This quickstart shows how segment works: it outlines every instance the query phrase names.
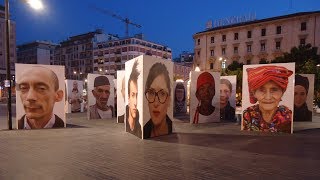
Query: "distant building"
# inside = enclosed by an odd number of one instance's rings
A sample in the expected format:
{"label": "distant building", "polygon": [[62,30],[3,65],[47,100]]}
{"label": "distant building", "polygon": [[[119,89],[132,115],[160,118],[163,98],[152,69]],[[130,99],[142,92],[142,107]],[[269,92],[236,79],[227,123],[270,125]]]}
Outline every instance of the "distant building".
{"label": "distant building", "polygon": [[181,53],[179,57],[179,61],[175,62],[174,63],[174,71],[173,69],[174,78],[175,80],[180,79],[184,80],[185,81],[189,80],[189,74],[190,72],[193,68],[193,63],[194,53],[190,53],[190,52],[185,51]]}
{"label": "distant building", "polygon": [[234,61],[245,64],[257,64],[261,61],[269,61],[273,60],[277,57],[281,56],[286,52],[290,52],[291,48],[293,47],[310,43],[313,47],[318,47],[318,53],[320,50],[320,11],[315,11],[313,12],[304,12],[269,18],[260,20],[252,20],[247,22],[243,22],[216,27],[197,33],[193,35],[194,43],[195,60],[194,62],[195,66],[199,66],[200,70],[205,70],[220,71],[222,66],[226,66],[230,64]]}
{"label": "distant building", "polygon": [[41,64],[50,65],[50,62],[53,61],[54,57],[54,50],[59,45],[51,42],[43,41],[35,41],[33,42],[20,45],[17,46],[17,63],[32,64]]}
{"label": "distant building", "polygon": [[103,33],[101,29],[98,29],[95,31],[70,37],[66,41],[60,42],[60,45],[56,47],[54,54],[54,58],[51,62],[51,64],[58,65],[64,65],[66,72],[66,79],[77,79],[82,80],[86,78],[88,73],[93,73],[93,50],[94,40],[107,40],[108,36]]}
{"label": "distant building", "polygon": [[171,49],[166,46],[151,42],[143,39],[142,34],[140,34],[133,37],[123,38],[114,39],[102,42],[96,42],[93,52],[94,66],[93,72],[96,73],[107,74],[114,75],[117,70],[121,70],[125,68],[125,62],[131,59],[140,55],[144,54],[161,58],[172,60],[172,54]]}
{"label": "distant building", "polygon": [[[6,78],[6,71],[7,67],[6,58],[6,30],[5,11],[5,7],[0,5],[0,86],[2,86],[3,88],[4,82],[4,81]],[[16,60],[16,25],[14,21],[10,20],[10,43],[9,47],[10,51],[10,59],[11,75],[13,76],[15,73],[14,68]]]}

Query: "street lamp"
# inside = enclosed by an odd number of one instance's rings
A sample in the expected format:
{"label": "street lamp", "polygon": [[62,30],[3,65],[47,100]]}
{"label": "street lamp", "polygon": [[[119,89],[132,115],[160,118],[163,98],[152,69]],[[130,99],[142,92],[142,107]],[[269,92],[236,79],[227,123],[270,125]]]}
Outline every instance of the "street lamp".
{"label": "street lamp", "polygon": [[[11,86],[12,82],[11,74],[10,47],[10,29],[9,10],[9,0],[5,0],[5,16],[6,26],[5,24],[6,41],[5,45],[6,49],[6,74],[5,87],[7,87],[7,97],[8,95],[7,102],[7,109],[8,125],[8,129],[11,130],[12,130],[12,116],[11,99],[12,93]],[[27,0],[24,2],[26,2],[33,8],[39,10],[43,8],[43,6],[40,0]]]}

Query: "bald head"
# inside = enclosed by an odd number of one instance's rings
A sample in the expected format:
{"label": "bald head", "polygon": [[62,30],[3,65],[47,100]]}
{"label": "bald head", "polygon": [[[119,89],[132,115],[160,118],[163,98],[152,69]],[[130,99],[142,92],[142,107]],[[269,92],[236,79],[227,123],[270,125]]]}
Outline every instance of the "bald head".
{"label": "bald head", "polygon": [[32,66],[32,68],[30,68],[22,72],[18,78],[17,83],[20,84],[20,81],[24,79],[25,77],[30,76],[34,76],[39,78],[37,79],[42,79],[49,80],[53,85],[55,91],[57,91],[59,88],[59,81],[57,76],[52,70],[45,67],[39,66]]}

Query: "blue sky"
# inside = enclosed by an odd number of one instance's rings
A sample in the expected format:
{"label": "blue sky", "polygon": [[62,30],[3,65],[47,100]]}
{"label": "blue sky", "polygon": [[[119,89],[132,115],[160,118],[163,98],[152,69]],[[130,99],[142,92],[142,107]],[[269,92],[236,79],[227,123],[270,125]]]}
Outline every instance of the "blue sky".
{"label": "blue sky", "polygon": [[133,26],[129,26],[129,31],[130,35],[139,33],[143,33],[146,39],[153,42],[169,46],[173,51],[173,57],[177,56],[183,51],[193,51],[193,42],[192,35],[198,32],[205,30],[205,23],[209,20],[216,20],[233,16],[240,16],[255,13],[257,19],[260,19],[300,12],[307,11],[320,11],[320,4],[319,0],[269,0],[265,1],[255,0],[183,0],[161,0],[156,1],[152,0],[42,0],[45,6],[45,10],[37,13],[20,0],[11,0],[10,9],[11,17],[16,23],[17,45],[37,40],[48,40],[57,43],[71,36],[93,31],[97,28],[101,28],[107,33],[118,34],[122,37],[125,33],[125,23],[108,15],[102,13],[89,7],[94,6],[102,8],[112,12],[122,17],[127,17],[133,22],[141,25],[143,28],[137,28]]}

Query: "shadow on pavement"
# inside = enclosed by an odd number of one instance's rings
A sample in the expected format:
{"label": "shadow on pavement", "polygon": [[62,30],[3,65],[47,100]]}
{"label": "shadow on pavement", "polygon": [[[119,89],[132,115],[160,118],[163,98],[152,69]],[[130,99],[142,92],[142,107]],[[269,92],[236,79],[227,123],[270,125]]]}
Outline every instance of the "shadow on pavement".
{"label": "shadow on pavement", "polygon": [[165,142],[170,143],[174,143],[197,146],[201,146],[209,148],[215,148],[232,151],[244,151],[252,153],[270,155],[283,156],[301,158],[315,159],[320,160],[319,151],[320,153],[320,143],[319,138],[302,137],[298,137],[289,135],[274,135],[270,136],[252,135],[237,135],[215,134],[184,133],[175,133],[170,135],[157,137],[149,140]]}

